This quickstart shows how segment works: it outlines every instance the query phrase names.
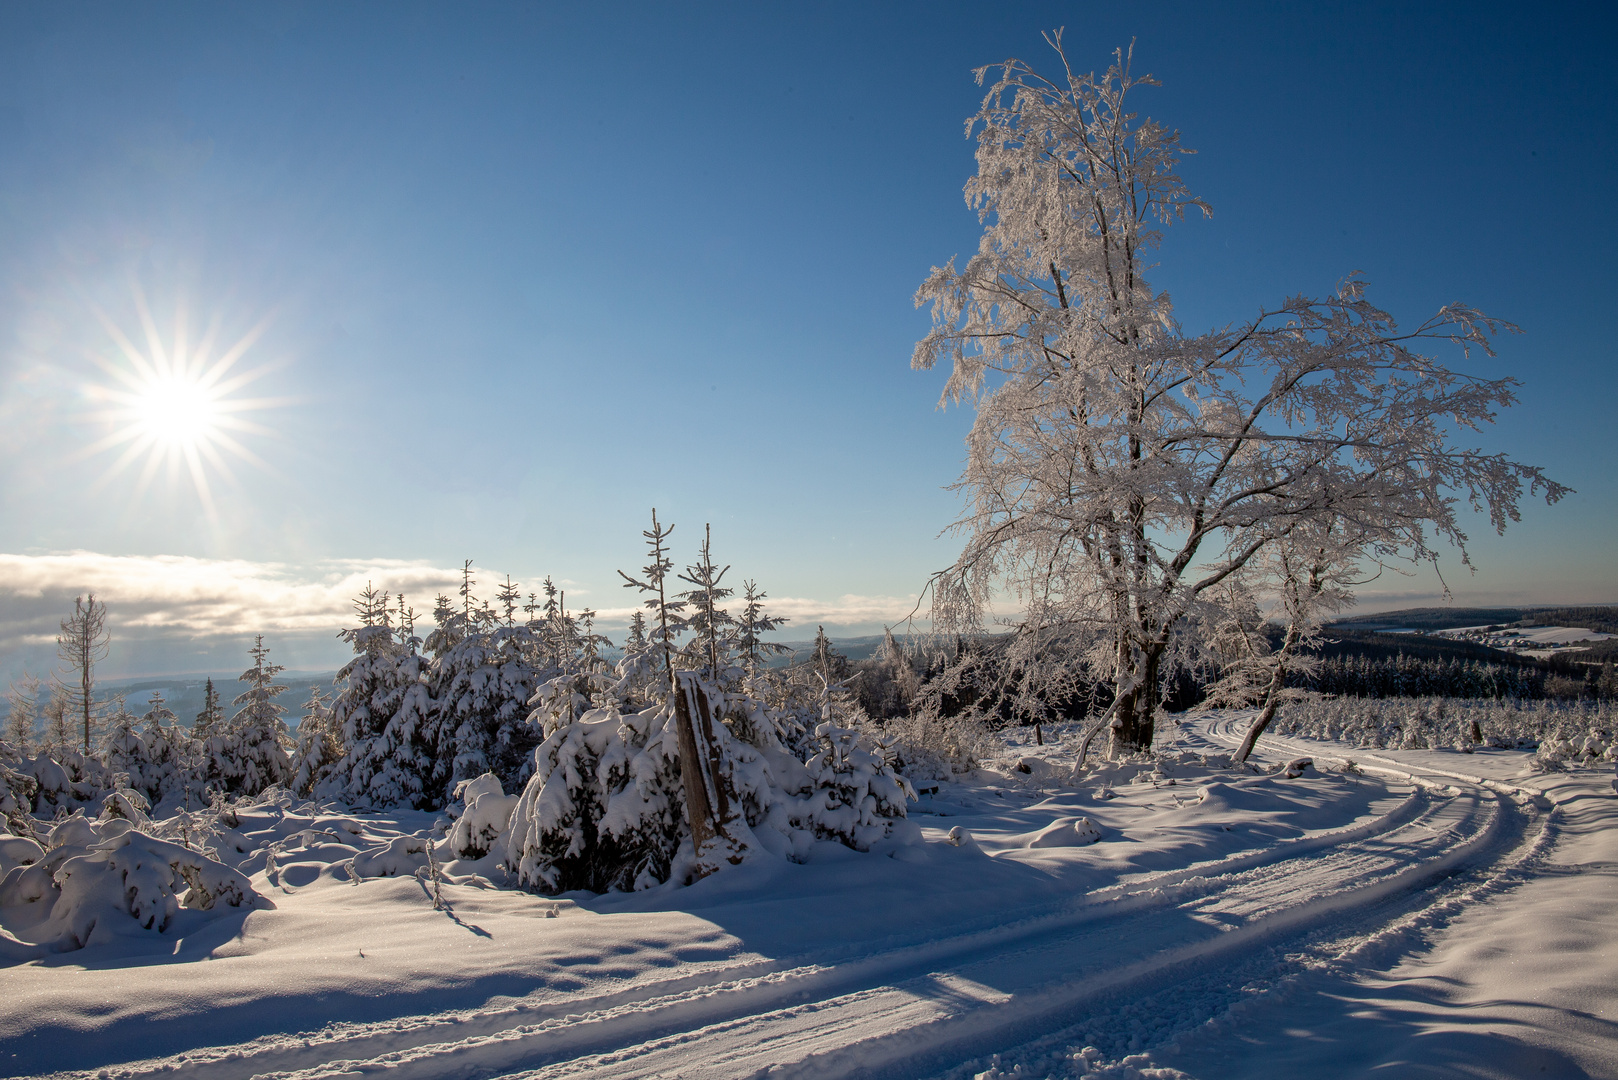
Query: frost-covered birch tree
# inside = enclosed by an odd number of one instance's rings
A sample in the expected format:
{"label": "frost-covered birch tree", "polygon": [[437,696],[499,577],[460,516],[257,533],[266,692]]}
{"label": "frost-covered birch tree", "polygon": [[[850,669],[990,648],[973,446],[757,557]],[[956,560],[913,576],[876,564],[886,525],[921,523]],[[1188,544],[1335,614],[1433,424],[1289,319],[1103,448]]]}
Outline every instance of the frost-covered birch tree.
{"label": "frost-covered birch tree", "polygon": [[1553,502],[1569,490],[1530,466],[1458,442],[1514,401],[1515,380],[1464,375],[1421,351],[1443,345],[1489,353],[1492,336],[1513,327],[1455,303],[1408,330],[1366,299],[1363,281],[1351,275],[1328,297],[1295,296],[1221,329],[1190,335],[1175,321],[1169,297],[1145,279],[1161,227],[1209,207],[1192,194],[1177,172],[1186,154],[1178,133],[1130,111],[1136,89],[1156,82],[1133,73],[1131,49],[1098,78],[1071,68],[1058,32],[1047,36],[1060,70],[1049,79],[1016,58],[978,71],[979,82],[998,72],[966,132],[976,136],[978,169],[964,193],[985,226],[977,252],[964,264],[935,267],[915,298],[932,309],[933,329],[914,349],[914,368],[950,367],[941,404],[968,403],[977,410],[962,478],[964,551],[933,583],[933,618],[939,629],[973,631],[994,602],[1018,607],[1008,661],[1023,699],[1064,698],[1095,679],[1111,685],[1110,723],[1118,746],[1149,748],[1160,681],[1188,617],[1212,603],[1216,590],[1297,523],[1331,518],[1372,539],[1376,555],[1430,562],[1446,542],[1467,553],[1458,504],[1483,510],[1496,530],[1517,519],[1524,490]]}

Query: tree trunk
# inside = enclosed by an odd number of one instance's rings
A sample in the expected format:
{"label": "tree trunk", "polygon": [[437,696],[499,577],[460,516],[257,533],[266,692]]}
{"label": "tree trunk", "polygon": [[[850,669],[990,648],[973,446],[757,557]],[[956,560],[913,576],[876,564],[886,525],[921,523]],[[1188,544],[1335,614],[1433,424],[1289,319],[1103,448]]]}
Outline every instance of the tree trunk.
{"label": "tree trunk", "polygon": [[695,873],[698,878],[707,876],[718,867],[711,857],[718,851],[733,864],[742,861],[743,853],[731,827],[735,810],[723,781],[722,752],[714,730],[715,717],[708,695],[694,673],[680,672],[675,697],[677,732],[681,757],[681,774],[697,863]]}
{"label": "tree trunk", "polygon": [[1121,695],[1114,727],[1114,746],[1127,751],[1150,752],[1154,738],[1154,715],[1157,703],[1157,684],[1161,658],[1161,652],[1151,651],[1145,657],[1142,664],[1141,681],[1137,686]]}
{"label": "tree trunk", "polygon": [[703,863],[701,855],[712,843],[716,836],[715,820],[709,794],[709,757],[706,739],[699,745],[691,699],[694,688],[688,678],[677,678],[674,696],[677,733],[681,762],[681,778],[694,851],[698,857],[697,877],[707,876],[714,868]]}
{"label": "tree trunk", "polygon": [[1278,664],[1270,685],[1266,691],[1265,701],[1260,713],[1248,730],[1239,749],[1233,759],[1233,763],[1238,765],[1245,762],[1256,744],[1257,740],[1272,720],[1278,708],[1280,696],[1280,690],[1284,685],[1286,670],[1284,664]]}

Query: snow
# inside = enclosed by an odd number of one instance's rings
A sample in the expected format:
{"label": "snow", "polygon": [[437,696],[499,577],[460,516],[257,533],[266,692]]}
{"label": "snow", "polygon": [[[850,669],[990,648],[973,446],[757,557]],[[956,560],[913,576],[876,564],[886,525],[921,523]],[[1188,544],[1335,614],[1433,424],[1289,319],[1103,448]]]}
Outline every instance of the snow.
{"label": "snow", "polygon": [[[1421,1075],[1618,1075],[1617,808],[1610,765],[1538,774],[1527,751],[1368,750],[1299,737],[1260,740],[1257,771],[1228,769],[1243,715],[1186,717],[1156,759],[1096,764],[1071,783],[1074,732],[1055,728],[1039,748],[1015,735],[986,769],[921,795],[904,831],[861,852],[829,839],[811,844],[802,863],[762,855],[697,882],[627,893],[538,896],[509,887],[493,856],[460,858],[455,831],[499,832],[510,795],[473,780],[457,823],[420,811],[357,815],[285,797],[225,810],[208,850],[264,900],[260,905],[176,911],[169,931],[128,926],[81,949],[16,958],[0,977],[0,1066],[5,1072],[292,1076],[385,1070],[395,1075],[787,1076],[912,1075],[1063,1077]],[[79,817],[59,829],[75,845],[143,834]],[[18,837],[0,844],[1,867],[40,861]],[[21,941],[14,906],[1,906],[7,932]]]}

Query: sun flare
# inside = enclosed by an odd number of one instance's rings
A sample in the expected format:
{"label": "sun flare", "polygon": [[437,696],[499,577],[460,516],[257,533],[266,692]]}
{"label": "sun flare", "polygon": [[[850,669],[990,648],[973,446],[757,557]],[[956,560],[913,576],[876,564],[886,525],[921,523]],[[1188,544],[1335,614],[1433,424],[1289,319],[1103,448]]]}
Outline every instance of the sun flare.
{"label": "sun flare", "polygon": [[210,439],[216,434],[216,414],[213,397],[200,381],[170,378],[151,384],[139,395],[132,407],[145,434],[159,442],[187,444]]}
{"label": "sun flare", "polygon": [[145,344],[144,348],[104,313],[95,312],[117,347],[116,356],[90,356],[113,381],[88,387],[87,395],[101,407],[93,416],[109,428],[104,436],[84,450],[86,456],[122,448],[97,485],[104,485],[138,462],[142,463],[132,494],[137,500],[160,474],[166,474],[171,485],[180,485],[183,471],[210,518],[215,515],[209,473],[233,480],[226,455],[267,468],[235,435],[239,433],[265,435],[272,431],[248,418],[251,413],[287,403],[284,399],[242,397],[239,391],[268,372],[268,365],[246,368],[240,363],[267,326],[262,322],[224,350],[216,349],[221,319],[215,318],[200,340],[192,344],[184,303],[178,307],[169,341],[164,340],[138,287],[135,293]]}

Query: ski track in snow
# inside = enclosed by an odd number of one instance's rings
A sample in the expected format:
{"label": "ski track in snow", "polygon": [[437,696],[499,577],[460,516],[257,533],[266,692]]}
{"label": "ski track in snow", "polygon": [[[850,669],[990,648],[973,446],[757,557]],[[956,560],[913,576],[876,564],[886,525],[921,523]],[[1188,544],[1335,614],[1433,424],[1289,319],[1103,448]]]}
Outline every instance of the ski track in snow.
{"label": "ski track in snow", "polygon": [[[331,1026],[320,1032],[266,1036],[240,1046],[194,1049],[174,1056],[66,1075],[121,1077],[175,1075],[210,1080],[263,1077],[303,1080],[384,1073],[390,1077],[817,1077],[971,1075],[994,1056],[1032,1059],[1055,1046],[1111,1037],[1116,1055],[1171,1042],[1214,1015],[1238,1016],[1253,987],[1279,986],[1310,965],[1384,961],[1408,946],[1410,935],[1507,886],[1541,860],[1556,836],[1558,813],[1541,795],[1484,777],[1412,766],[1379,754],[1276,738],[1261,744],[1271,759],[1294,753],[1353,760],[1357,767],[1416,785],[1394,809],[1353,825],[1186,868],[1145,875],[1028,913],[1009,925],[922,939],[857,955],[808,954],[790,959],[743,958],[604,993],[581,992],[558,1000]],[[1210,750],[1229,748],[1240,738],[1242,720],[1214,717],[1186,735]]]}

